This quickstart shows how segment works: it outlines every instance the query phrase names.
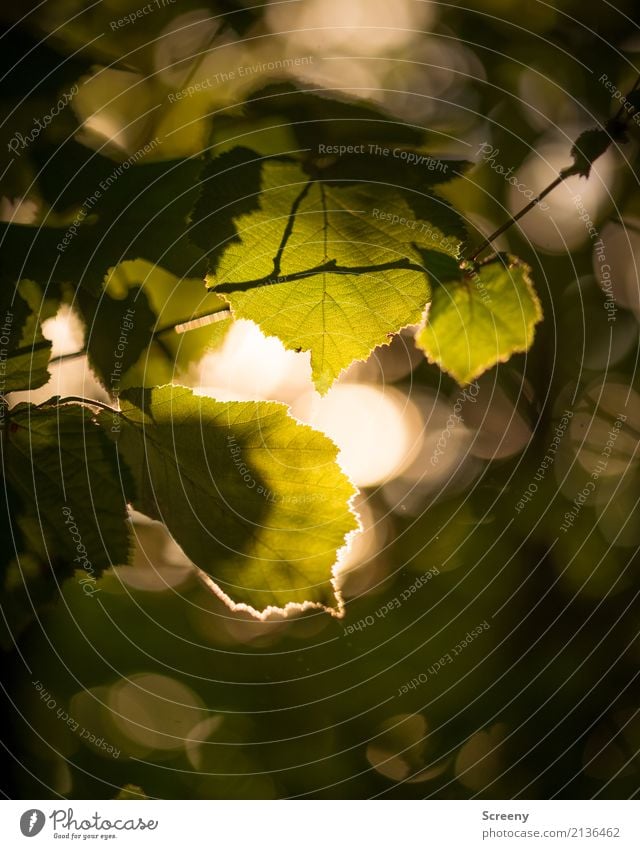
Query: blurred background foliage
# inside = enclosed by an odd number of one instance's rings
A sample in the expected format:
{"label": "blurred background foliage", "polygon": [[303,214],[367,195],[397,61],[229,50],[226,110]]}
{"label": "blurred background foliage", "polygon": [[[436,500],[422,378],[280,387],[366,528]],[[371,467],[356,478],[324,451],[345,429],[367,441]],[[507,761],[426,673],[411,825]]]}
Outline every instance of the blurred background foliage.
{"label": "blurred background foliage", "polygon": [[[263,622],[230,610],[199,583],[184,556],[158,526],[134,514],[135,562],[109,570],[90,599],[72,576],[50,592],[51,568],[42,551],[28,550],[33,528],[14,528],[16,542],[28,551],[9,570],[3,595],[5,793],[15,797],[111,798],[129,783],[155,798],[371,797],[629,797],[638,790],[638,542],[638,355],[640,210],[637,176],[637,130],[632,124],[629,143],[604,154],[588,181],[573,178],[497,243],[529,262],[546,313],[531,351],[482,376],[476,401],[462,401],[463,422],[446,429],[462,390],[416,352],[405,335],[352,368],[322,401],[310,387],[308,362],[244,322],[222,322],[185,334],[157,338],[129,368],[127,384],[180,382],[218,398],[278,398],[338,441],[344,466],[363,490],[359,502],[364,529],[340,575],[348,609],[344,621],[317,612]],[[445,191],[466,215],[476,242],[524,205],[524,197],[477,154],[484,143],[535,192],[570,162],[569,147],[581,130],[607,119],[619,105],[599,80],[603,73],[623,93],[635,83],[640,45],[636,2],[470,0],[460,6],[410,0],[310,0],[264,3],[161,0],[131,24],[111,25],[142,8],[141,0],[21,2],[4,7],[1,155],[3,159],[2,218],[37,223],[49,215],[69,216],[82,191],[52,212],[52,201],[93,151],[117,164],[157,138],[146,160],[164,160],[224,149],[247,139],[260,150],[296,148],[314,138],[340,138],[340,122],[321,127],[323,109],[294,93],[297,86],[363,101],[344,113],[364,117],[374,108],[410,126],[392,130],[434,152],[478,163]],[[143,285],[151,315],[165,326],[212,308],[199,278],[180,280],[140,260],[122,264],[109,278],[106,294],[117,301]],[[50,382],[31,399],[75,393],[108,400],[83,358],[55,364]],[[617,416],[628,416],[597,488],[566,533],[559,529],[597,461]],[[58,357],[82,347],[82,328],[69,292],[63,306],[45,325]],[[609,321],[592,237],[576,212],[576,192],[595,223],[611,268],[616,321]],[[77,84],[72,103],[9,165],[8,145]],[[540,467],[566,409],[573,411],[552,464],[540,475]],[[534,480],[538,489],[520,512],[515,507]],[[65,148],[58,167],[45,169],[54,150]],[[435,446],[446,431],[446,450],[433,464]],[[201,83],[198,91],[179,100],[174,94]],[[432,578],[408,592],[431,569]]]}

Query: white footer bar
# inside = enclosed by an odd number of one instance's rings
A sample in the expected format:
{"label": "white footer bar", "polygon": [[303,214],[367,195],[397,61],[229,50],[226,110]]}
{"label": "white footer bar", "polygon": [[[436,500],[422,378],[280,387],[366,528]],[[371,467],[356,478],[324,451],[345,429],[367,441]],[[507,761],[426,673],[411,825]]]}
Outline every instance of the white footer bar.
{"label": "white footer bar", "polygon": [[335,844],[387,849],[397,846],[473,849],[477,847],[592,847],[596,849],[640,847],[640,803],[633,801],[208,801],[144,801],[129,800],[96,802],[4,801],[0,804],[0,845],[8,847],[43,847],[73,845],[112,845],[121,849],[150,846],[196,849],[217,846],[265,849],[334,849]]}

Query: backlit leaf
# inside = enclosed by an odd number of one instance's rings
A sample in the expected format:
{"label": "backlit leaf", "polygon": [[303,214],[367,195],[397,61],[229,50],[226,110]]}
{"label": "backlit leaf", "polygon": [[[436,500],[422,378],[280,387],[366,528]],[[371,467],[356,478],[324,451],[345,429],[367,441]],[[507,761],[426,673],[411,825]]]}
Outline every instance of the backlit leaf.
{"label": "backlit leaf", "polygon": [[119,453],[136,478],[130,497],[137,510],[164,522],[187,556],[217,584],[227,598],[257,611],[294,603],[340,609],[332,572],[339,551],[358,524],[349,502],[355,490],[336,463],[337,448],[328,438],[291,418],[284,405],[272,402],[221,402],[193,395],[189,389],[171,386],[148,390],[127,390],[121,394],[121,431],[116,435]]}
{"label": "backlit leaf", "polygon": [[508,360],[513,353],[526,351],[532,343],[535,325],[542,319],[541,306],[530,279],[528,266],[509,256],[506,262],[500,259],[481,266],[478,270],[460,274],[458,279],[436,285],[425,324],[416,334],[416,342],[431,362],[436,363],[462,384],[468,383],[496,364]]}
{"label": "backlit leaf", "polygon": [[430,249],[457,258],[464,238],[464,224],[447,202],[427,192],[400,190],[385,184],[374,184],[368,180],[327,180],[307,174],[300,163],[285,157],[259,159],[252,151],[237,149],[213,161],[203,175],[203,193],[193,215],[194,237],[202,248],[209,243],[209,285],[228,300],[236,317],[254,320],[266,334],[279,337],[287,349],[310,350],[313,376],[317,389],[325,393],[343,369],[356,360],[366,359],[375,346],[387,343],[391,335],[420,320],[430,296],[429,282],[422,264],[421,250]]}

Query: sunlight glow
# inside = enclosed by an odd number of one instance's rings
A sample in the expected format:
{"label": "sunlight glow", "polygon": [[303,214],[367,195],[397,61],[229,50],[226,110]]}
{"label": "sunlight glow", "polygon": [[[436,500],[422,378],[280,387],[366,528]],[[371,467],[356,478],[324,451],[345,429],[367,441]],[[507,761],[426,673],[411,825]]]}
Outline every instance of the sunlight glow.
{"label": "sunlight glow", "polygon": [[290,393],[294,388],[308,385],[310,374],[309,358],[291,351],[287,351],[279,340],[273,337],[266,337],[254,323],[240,320],[233,323],[221,348],[204,356],[190,378],[196,394],[214,397],[220,400],[237,400],[284,399],[277,391],[286,383]]}
{"label": "sunlight glow", "polygon": [[321,47],[325,51],[343,48],[351,52],[366,54],[370,52],[388,50],[401,47],[417,36],[411,29],[426,29],[434,20],[434,8],[431,3],[416,3],[411,0],[396,0],[392,3],[382,0],[349,0],[348,4],[341,0],[306,0],[306,2],[293,5],[277,3],[271,5],[267,14],[267,22],[273,32],[295,32],[295,38],[298,44],[311,48]]}
{"label": "sunlight glow", "polygon": [[356,383],[344,383],[334,386],[323,398],[314,392],[309,392],[293,405],[293,412],[297,417],[330,436],[340,448],[339,463],[358,486],[372,486],[397,476],[411,461],[421,446],[421,417],[415,405],[402,393],[396,389],[387,387],[383,391],[375,387]]}

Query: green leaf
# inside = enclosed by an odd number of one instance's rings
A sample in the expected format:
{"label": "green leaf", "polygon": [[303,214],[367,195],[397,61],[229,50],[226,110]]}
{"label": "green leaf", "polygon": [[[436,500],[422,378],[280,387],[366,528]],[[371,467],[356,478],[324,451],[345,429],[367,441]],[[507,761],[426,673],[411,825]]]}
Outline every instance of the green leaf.
{"label": "green leaf", "polygon": [[[277,132],[283,126],[292,134],[299,148],[317,149],[318,144],[351,143],[355,140],[368,143],[417,145],[423,141],[425,132],[422,128],[398,121],[396,117],[382,109],[376,104],[333,93],[301,91],[291,82],[271,84],[261,89],[251,96],[243,106],[243,112],[248,119],[250,128],[254,130],[257,122],[266,122]],[[238,119],[230,123],[234,138],[238,138]]]}
{"label": "green leaf", "polygon": [[[205,171],[203,193],[193,215],[194,236],[200,245],[211,244],[209,285],[228,299],[235,317],[254,320],[267,335],[277,336],[288,349],[310,350],[313,378],[319,391],[325,393],[343,369],[356,360],[366,359],[376,345],[387,344],[391,335],[420,320],[430,296],[429,282],[422,264],[421,250],[430,249],[458,257],[464,237],[464,226],[458,214],[442,198],[419,191],[408,192],[369,181],[324,180],[306,173],[302,165],[286,157],[260,159],[249,150],[236,150],[217,159]],[[260,180],[256,180],[255,162],[260,164]],[[222,231],[224,243],[215,239]]]}
{"label": "green leaf", "polygon": [[105,292],[98,298],[80,289],[76,300],[86,325],[86,345],[90,364],[99,379],[112,395],[117,395],[128,372],[151,343],[156,317],[150,306],[144,290],[139,287],[131,287],[122,299],[116,299]]}
{"label": "green leaf", "polygon": [[426,322],[416,335],[417,344],[426,354],[430,362],[436,363],[462,384],[468,383],[499,362],[505,362],[513,353],[526,351],[532,343],[535,325],[542,319],[542,310],[530,278],[528,266],[509,256],[506,261],[497,260],[481,266],[478,270],[461,274],[458,280],[440,284],[435,287]]}
{"label": "green leaf", "polygon": [[336,463],[337,448],[328,438],[291,418],[284,405],[272,402],[221,402],[193,395],[187,388],[170,386],[149,390],[127,390],[121,394],[121,430],[117,437],[118,451],[136,477],[131,500],[137,510],[164,522],[187,556],[215,582],[226,598],[258,612],[270,607],[282,608],[291,603],[341,609],[341,601],[335,594],[332,571],[340,548],[359,524],[349,504],[355,490]]}
{"label": "green leaf", "polygon": [[427,192],[434,186],[449,182],[459,177],[471,167],[471,163],[461,160],[449,160],[433,156],[425,151],[388,144],[369,144],[359,143],[357,153],[339,153],[340,147],[335,145],[330,149],[336,152],[326,155],[318,154],[313,157],[324,181],[339,181],[343,184],[366,181],[406,189],[410,194],[406,197],[411,204],[422,196],[417,192]]}
{"label": "green leaf", "polygon": [[58,207],[71,200],[76,205],[67,214],[64,223],[54,216],[55,226],[0,223],[0,242],[3,248],[2,277],[24,277],[57,285],[69,282],[75,287],[80,285],[99,296],[108,270],[127,259],[146,259],[179,276],[203,276],[205,269],[201,252],[187,237],[188,216],[197,198],[202,160],[194,159],[137,164],[136,154],[121,164],[94,154],[85,162],[80,162],[72,183],[55,199]]}
{"label": "green leaf", "polygon": [[35,389],[45,384],[49,378],[48,366],[51,350],[51,342],[43,337],[39,319],[49,317],[44,304],[40,304],[38,314],[34,311],[37,299],[34,285],[29,281],[22,281],[19,287],[11,286],[7,283],[0,286],[0,395],[10,392]]}
{"label": "green leaf", "polygon": [[[231,243],[241,244],[233,219],[259,210],[262,162],[255,152],[243,147],[237,147],[213,159],[204,169],[201,180],[201,192],[191,216],[190,239],[207,254],[208,268],[216,268],[220,257]],[[238,180],[242,181],[242,194],[238,190]]]}
{"label": "green leaf", "polygon": [[25,505],[5,476],[0,497],[0,538],[4,542],[0,556],[0,591],[3,599],[0,620],[0,647],[6,651],[12,650],[20,636],[34,619],[42,607],[55,601],[58,596],[58,587],[50,579],[50,569],[46,551],[43,551],[41,526],[33,511],[33,505]]}
{"label": "green leaf", "polygon": [[113,445],[102,428],[98,426],[91,411],[78,405],[42,406],[19,404],[9,414],[2,434],[6,476],[37,522],[51,562],[59,562],[62,569],[70,567],[87,574],[80,576],[87,586],[93,588],[95,577],[110,565],[127,563],[129,553],[129,535],[124,488],[129,488],[125,471],[119,467]]}
{"label": "green leaf", "polygon": [[[174,381],[207,352],[220,346],[232,323],[224,300],[205,288],[202,279],[180,278],[143,260],[122,262],[109,274],[103,298],[100,302],[93,334],[94,348],[102,347],[103,330],[102,323],[103,301],[108,298],[109,313],[116,310],[118,316],[123,316],[130,304],[136,311],[133,316],[133,326],[127,335],[128,369],[117,369],[114,381],[104,368],[107,389],[116,390],[134,386],[156,386]],[[225,317],[179,334],[174,327],[204,317],[209,317],[216,311],[225,310]],[[109,357],[114,360],[114,352],[120,338],[120,319],[114,322],[114,341],[104,349],[107,367]],[[94,363],[94,368],[99,370],[99,363]],[[136,350],[140,356],[134,358]]]}

